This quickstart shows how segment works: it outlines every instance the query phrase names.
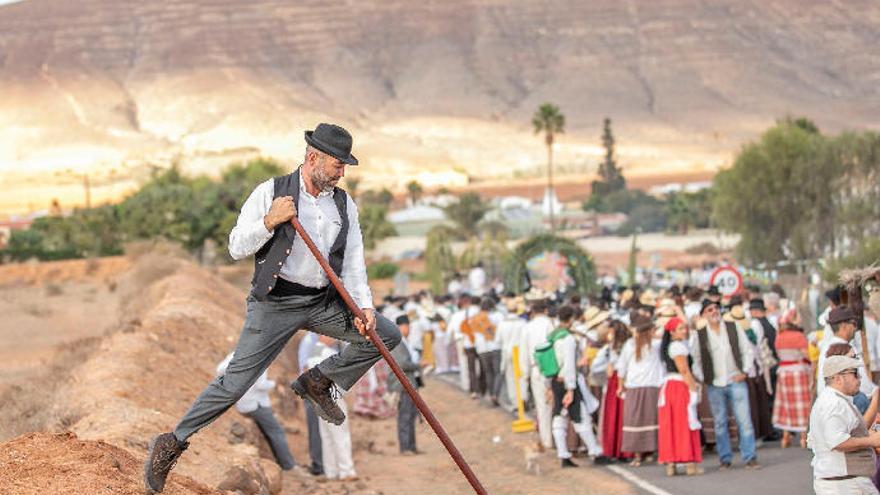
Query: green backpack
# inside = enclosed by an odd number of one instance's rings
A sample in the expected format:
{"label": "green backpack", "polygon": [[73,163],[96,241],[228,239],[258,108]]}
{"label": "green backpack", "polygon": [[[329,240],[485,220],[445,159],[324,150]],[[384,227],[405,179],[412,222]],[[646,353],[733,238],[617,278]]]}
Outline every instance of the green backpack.
{"label": "green backpack", "polygon": [[553,347],[555,342],[571,334],[567,328],[559,327],[548,335],[548,341],[536,347],[534,353],[534,359],[542,375],[549,378],[557,376],[560,370]]}

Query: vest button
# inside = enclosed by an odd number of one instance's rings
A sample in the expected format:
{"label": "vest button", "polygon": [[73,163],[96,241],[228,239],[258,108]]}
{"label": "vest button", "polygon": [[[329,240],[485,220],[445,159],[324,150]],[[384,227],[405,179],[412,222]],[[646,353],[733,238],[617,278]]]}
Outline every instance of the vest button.
{"label": "vest button", "polygon": [[278,274],[274,274],[273,277],[274,278],[278,279],[276,278],[278,278]]}
{"label": "vest button", "polygon": [[286,255],[287,254],[289,255],[291,252],[290,248],[289,250],[288,248],[286,251]]}
{"label": "vest button", "polygon": [[283,262],[279,262],[278,265],[278,266],[282,266],[283,264]]}

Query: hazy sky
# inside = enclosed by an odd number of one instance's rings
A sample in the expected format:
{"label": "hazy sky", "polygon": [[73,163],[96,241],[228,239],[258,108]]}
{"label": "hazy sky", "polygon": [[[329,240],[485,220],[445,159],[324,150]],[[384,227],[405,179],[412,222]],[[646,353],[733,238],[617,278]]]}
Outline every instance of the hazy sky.
{"label": "hazy sky", "polygon": [[25,0],[0,0],[0,5],[15,3],[20,2]]}

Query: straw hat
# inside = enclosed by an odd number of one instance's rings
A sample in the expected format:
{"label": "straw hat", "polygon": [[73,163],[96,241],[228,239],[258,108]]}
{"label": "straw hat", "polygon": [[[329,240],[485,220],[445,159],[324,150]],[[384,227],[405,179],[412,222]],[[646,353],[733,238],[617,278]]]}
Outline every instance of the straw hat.
{"label": "straw hat", "polygon": [[597,326],[607,319],[611,312],[600,310],[598,307],[592,306],[585,311],[583,318],[587,329],[591,329]]}
{"label": "straw hat", "polygon": [[639,301],[642,305],[649,306],[656,306],[657,298],[656,293],[652,289],[648,289],[640,296]]}

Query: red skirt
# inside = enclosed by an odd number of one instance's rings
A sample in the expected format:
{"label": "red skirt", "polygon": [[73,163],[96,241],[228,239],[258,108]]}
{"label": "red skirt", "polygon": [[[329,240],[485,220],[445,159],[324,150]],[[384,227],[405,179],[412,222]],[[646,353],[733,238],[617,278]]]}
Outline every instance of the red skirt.
{"label": "red skirt", "polygon": [[702,455],[699,430],[691,430],[689,426],[688,409],[690,393],[686,384],[680,380],[668,380],[665,385],[665,404],[659,408],[658,415],[659,428],[658,433],[658,463],[681,463],[702,462]]}
{"label": "red skirt", "polygon": [[608,379],[606,390],[602,407],[601,424],[601,437],[604,456],[615,458],[627,458],[631,455],[623,453],[621,448],[623,421],[623,400],[616,395],[619,380],[616,371]]}

